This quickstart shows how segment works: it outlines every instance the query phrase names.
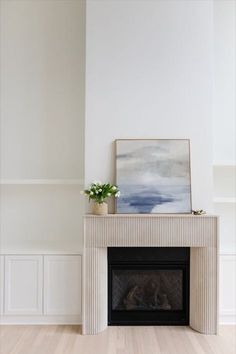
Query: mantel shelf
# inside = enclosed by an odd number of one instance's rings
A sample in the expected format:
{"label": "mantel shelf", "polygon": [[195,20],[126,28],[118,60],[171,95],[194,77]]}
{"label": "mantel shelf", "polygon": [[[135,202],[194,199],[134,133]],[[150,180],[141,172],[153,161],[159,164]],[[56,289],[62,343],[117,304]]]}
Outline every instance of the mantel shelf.
{"label": "mantel shelf", "polygon": [[195,215],[189,213],[183,214],[158,214],[152,213],[154,214],[113,214],[101,215],[87,214],[86,213],[85,218],[125,218],[162,218],[166,217],[171,218],[193,218],[197,219],[202,218],[216,218],[218,215],[209,214]]}

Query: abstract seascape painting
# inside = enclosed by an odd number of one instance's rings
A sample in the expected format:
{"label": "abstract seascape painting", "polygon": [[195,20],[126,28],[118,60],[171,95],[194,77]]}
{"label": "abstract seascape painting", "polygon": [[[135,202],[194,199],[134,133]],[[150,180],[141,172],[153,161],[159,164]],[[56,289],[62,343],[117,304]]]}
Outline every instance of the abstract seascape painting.
{"label": "abstract seascape painting", "polygon": [[116,183],[121,193],[120,197],[117,199],[116,210],[117,213],[133,214],[164,213],[191,213],[191,186],[190,163],[190,143],[188,139],[167,139],[129,140],[123,139],[121,140],[116,140]]}

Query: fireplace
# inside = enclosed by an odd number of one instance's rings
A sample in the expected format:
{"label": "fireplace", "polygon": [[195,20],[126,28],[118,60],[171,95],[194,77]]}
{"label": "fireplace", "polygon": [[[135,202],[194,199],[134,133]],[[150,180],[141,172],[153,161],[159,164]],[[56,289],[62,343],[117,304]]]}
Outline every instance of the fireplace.
{"label": "fireplace", "polygon": [[186,247],[110,247],[108,250],[108,325],[189,325],[189,278],[190,256],[190,248]]}
{"label": "fireplace", "polygon": [[154,214],[144,215],[111,214],[104,216],[85,215],[85,229],[83,263],[83,334],[96,334],[106,329],[109,320],[111,324],[110,313],[108,318],[108,311],[111,306],[111,301],[108,308],[108,248],[115,249],[116,253],[121,246],[123,255],[132,248],[159,248],[163,251],[166,247],[170,252],[177,248],[188,248],[190,252],[189,326],[200,333],[211,334],[216,334],[218,330],[218,243],[219,226],[218,217],[213,215],[176,215]]}

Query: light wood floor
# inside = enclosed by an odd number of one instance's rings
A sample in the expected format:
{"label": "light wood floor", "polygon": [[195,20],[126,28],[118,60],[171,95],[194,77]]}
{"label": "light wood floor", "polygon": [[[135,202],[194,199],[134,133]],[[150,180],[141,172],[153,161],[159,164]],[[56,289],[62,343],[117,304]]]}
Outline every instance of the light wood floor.
{"label": "light wood floor", "polygon": [[81,326],[0,326],[0,353],[3,354],[157,354],[161,353],[166,354],[236,354],[236,326],[221,326],[219,336],[209,336],[200,334],[186,327],[110,327],[105,331],[98,335],[92,336],[81,336]]}

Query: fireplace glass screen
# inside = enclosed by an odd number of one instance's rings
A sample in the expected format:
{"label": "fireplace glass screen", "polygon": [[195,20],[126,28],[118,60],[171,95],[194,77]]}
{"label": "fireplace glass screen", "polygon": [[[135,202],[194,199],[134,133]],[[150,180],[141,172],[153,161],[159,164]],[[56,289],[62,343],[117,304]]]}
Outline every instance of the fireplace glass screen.
{"label": "fireplace glass screen", "polygon": [[117,247],[112,248],[108,248],[108,325],[187,325],[189,322],[189,275],[190,253],[189,248],[173,247],[166,248],[164,247]]}
{"label": "fireplace glass screen", "polygon": [[113,295],[112,300],[112,309],[120,311],[132,311],[139,310],[143,311],[164,310],[183,310],[183,274],[182,270],[169,270],[165,269],[161,270],[145,270],[142,269],[138,270],[112,270],[112,291]]}

